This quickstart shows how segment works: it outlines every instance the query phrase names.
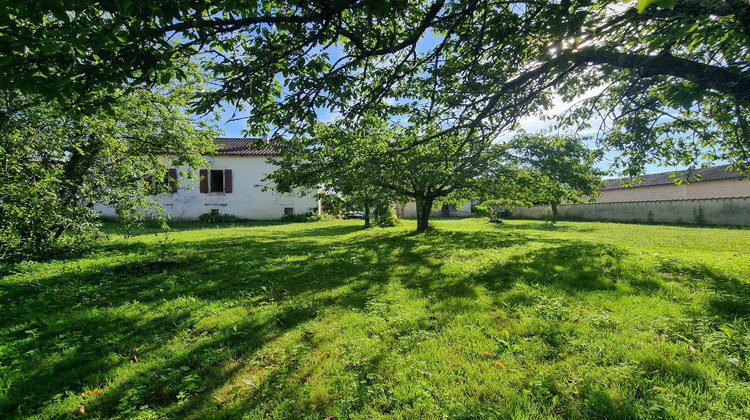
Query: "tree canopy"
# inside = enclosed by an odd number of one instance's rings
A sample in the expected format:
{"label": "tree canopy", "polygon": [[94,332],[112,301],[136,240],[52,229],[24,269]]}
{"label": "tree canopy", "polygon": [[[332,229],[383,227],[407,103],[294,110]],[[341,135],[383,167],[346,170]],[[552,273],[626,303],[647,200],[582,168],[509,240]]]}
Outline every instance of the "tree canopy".
{"label": "tree canopy", "polygon": [[186,84],[177,86],[164,86],[160,89],[138,89],[111,102],[109,108],[83,114],[35,95],[23,95],[13,91],[0,93],[0,179],[0,220],[4,229],[0,232],[0,259],[40,253],[67,231],[74,231],[70,238],[81,238],[95,231],[98,213],[92,209],[94,204],[103,203],[114,207],[122,218],[141,215],[140,210],[155,207],[151,194],[168,192],[177,186],[165,181],[168,166],[189,165],[195,166],[202,162],[202,154],[213,149],[215,130],[208,121],[197,121],[183,111],[195,85]]}
{"label": "tree canopy", "polygon": [[519,173],[517,185],[521,186],[515,192],[517,199],[524,199],[528,202],[545,202],[551,205],[554,220],[558,218],[557,205],[564,202],[573,203],[592,201],[600,194],[597,189],[602,183],[602,176],[607,174],[596,166],[601,157],[601,151],[588,149],[581,139],[570,136],[566,136],[524,133],[511,140],[508,146],[515,159],[523,169]]}
{"label": "tree canopy", "polygon": [[442,129],[428,124],[400,125],[395,121],[369,116],[356,122],[341,120],[331,124],[317,126],[315,133],[300,140],[290,140],[280,148],[284,157],[274,161],[280,167],[271,177],[280,188],[286,188],[290,183],[312,187],[322,185],[346,194],[355,191],[375,196],[378,190],[388,190],[390,194],[377,193],[396,202],[410,199],[416,202],[418,232],[428,229],[430,212],[437,202],[456,203],[480,196],[497,185],[506,171],[504,149],[487,139],[467,137],[465,132],[452,131],[435,136]]}
{"label": "tree canopy", "polygon": [[313,130],[316,108],[329,108],[349,118],[373,111],[395,113],[405,104],[423,104],[422,114],[444,119],[451,130],[476,130],[480,125],[500,132],[514,127],[521,116],[548,108],[555,94],[569,101],[586,92],[597,93],[567,115],[564,122],[580,127],[593,116],[605,120],[600,137],[604,144],[620,149],[631,170],[640,170],[647,162],[692,163],[698,158],[729,160],[741,166],[748,161],[748,136],[750,4],[742,0],[641,0],[636,8],[611,0],[514,1],[438,0],[414,2],[376,0],[358,1],[263,1],[255,3],[174,1],[167,3],[112,1],[99,2],[38,0],[6,3],[0,18],[0,77],[25,92],[81,103],[97,103],[99,93],[112,93],[122,85],[140,86],[183,74],[171,64],[186,55],[202,62],[220,88],[207,92],[195,106],[204,111],[222,103],[246,108],[249,132],[264,132],[270,125],[296,134]]}

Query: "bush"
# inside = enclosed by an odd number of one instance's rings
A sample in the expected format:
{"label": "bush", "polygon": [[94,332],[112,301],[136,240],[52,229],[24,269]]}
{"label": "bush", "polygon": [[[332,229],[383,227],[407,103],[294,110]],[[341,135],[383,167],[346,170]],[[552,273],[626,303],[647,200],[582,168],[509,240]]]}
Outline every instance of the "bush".
{"label": "bush", "polygon": [[478,206],[474,206],[471,210],[471,216],[474,217],[488,217],[488,208],[487,206],[477,205]]}
{"label": "bush", "polygon": [[304,213],[306,214],[294,215],[286,215],[281,218],[282,221],[298,223],[296,222],[315,222],[321,220],[321,217],[310,213]]}
{"label": "bush", "polygon": [[375,225],[379,227],[393,227],[401,225],[401,220],[395,215],[391,213],[387,213],[382,216],[378,217],[376,221],[375,220]]}
{"label": "bush", "polygon": [[[58,239],[51,238],[44,240],[39,240],[31,241],[22,239],[17,235],[9,234],[3,231],[0,235],[0,263],[17,263],[23,261],[43,261],[80,256],[95,249],[99,239],[104,236],[97,232],[89,232],[65,236]],[[0,269],[0,277],[2,273]]]}
{"label": "bush", "polygon": [[493,208],[488,206],[487,208],[487,212],[489,220],[489,222],[494,223],[503,223],[500,216],[500,212],[497,211]]}
{"label": "bush", "polygon": [[700,226],[704,226],[706,223],[704,210],[703,210],[701,205],[697,210],[693,208],[693,215],[695,224],[699,225]]}
{"label": "bush", "polygon": [[240,220],[237,216],[230,214],[208,213],[204,213],[199,216],[199,221],[205,223],[230,223],[237,222]]}

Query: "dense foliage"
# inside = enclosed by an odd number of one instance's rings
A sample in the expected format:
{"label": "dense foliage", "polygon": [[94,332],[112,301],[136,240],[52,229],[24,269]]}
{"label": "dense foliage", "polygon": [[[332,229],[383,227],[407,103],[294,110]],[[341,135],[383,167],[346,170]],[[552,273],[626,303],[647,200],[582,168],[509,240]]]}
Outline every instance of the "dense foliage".
{"label": "dense foliage", "polygon": [[439,128],[418,124],[407,126],[369,116],[354,123],[344,120],[328,125],[319,125],[313,136],[287,141],[280,149],[285,157],[273,161],[280,168],[270,176],[278,187],[284,188],[291,183],[311,187],[320,185],[351,198],[365,210],[365,218],[369,217],[369,209],[380,207],[378,213],[385,214],[390,202],[416,201],[418,231],[426,231],[431,210],[437,203],[458,203],[493,191],[510,172],[505,164],[503,148],[477,136],[471,138],[465,133],[453,132],[440,134]]}
{"label": "dense foliage", "polygon": [[600,194],[597,189],[601,186],[605,172],[597,168],[597,163],[601,156],[601,151],[588,149],[581,139],[568,136],[550,136],[542,134],[523,134],[514,138],[508,145],[516,160],[522,167],[517,176],[517,199],[525,198],[526,202],[541,202],[550,203],[554,219],[558,218],[557,205],[564,202],[573,203],[592,201]]}
{"label": "dense foliage", "polygon": [[405,115],[407,128],[428,120],[430,129],[401,137],[394,153],[383,154],[393,162],[425,148],[452,150],[443,143],[450,138],[469,139],[471,150],[486,149],[487,140],[516,128],[521,117],[546,111],[558,97],[568,102],[585,95],[579,105],[560,116],[560,124],[579,130],[599,121],[599,142],[621,151],[617,166],[633,175],[650,163],[686,164],[723,158],[742,168],[750,158],[750,5],[744,0],[641,0],[636,7],[610,0],[519,1],[429,0],[410,2],[377,0],[335,2],[266,0],[254,3],[174,1],[163,3],[112,0],[103,2],[34,0],[4,3],[0,17],[0,76],[21,100],[58,104],[60,114],[72,109],[80,116],[107,114],[123,92],[135,94],[171,80],[189,80],[185,59],[198,63],[217,86],[182,104],[204,112],[226,104],[248,118],[248,132],[261,133],[271,127],[298,136],[314,133],[321,108],[339,114],[352,125],[366,123],[367,115],[387,119]]}
{"label": "dense foliage", "polygon": [[175,182],[167,177],[167,166],[198,165],[202,154],[212,149],[215,132],[207,122],[198,122],[183,111],[193,86],[184,85],[154,90],[135,90],[109,103],[109,107],[86,113],[53,102],[48,102],[36,95],[29,96],[8,90],[0,95],[0,149],[2,156],[0,163],[0,223],[4,229],[0,233],[0,258],[14,258],[29,254],[44,255],[47,246],[60,239],[66,233],[72,238],[80,239],[96,231],[98,213],[91,208],[95,203],[113,206],[122,219],[141,216],[140,209],[156,208],[150,195],[169,192],[176,188]]}
{"label": "dense foliage", "polygon": [[262,132],[270,125],[297,133],[314,127],[316,108],[329,108],[351,118],[374,110],[396,113],[402,104],[430,99],[421,112],[451,121],[450,130],[474,130],[482,126],[499,132],[513,127],[520,116],[548,108],[555,94],[568,101],[586,92],[596,94],[566,116],[566,123],[579,125],[596,116],[605,119],[600,138],[608,145],[619,148],[631,170],[637,171],[650,161],[692,164],[697,158],[726,159],[741,165],[748,160],[748,140],[750,5],[744,0],[641,0],[636,8],[613,0],[516,1],[439,0],[412,2],[378,0],[366,1],[294,1],[266,0],[252,3],[173,1],[166,3],[118,1],[92,2],[75,0],[61,3],[39,0],[6,3],[0,17],[0,77],[23,92],[85,104],[96,104],[99,93],[110,94],[126,83],[134,87],[183,74],[171,64],[185,55],[199,59],[221,88],[204,94],[198,109],[210,109],[221,102],[247,109],[249,131]]}

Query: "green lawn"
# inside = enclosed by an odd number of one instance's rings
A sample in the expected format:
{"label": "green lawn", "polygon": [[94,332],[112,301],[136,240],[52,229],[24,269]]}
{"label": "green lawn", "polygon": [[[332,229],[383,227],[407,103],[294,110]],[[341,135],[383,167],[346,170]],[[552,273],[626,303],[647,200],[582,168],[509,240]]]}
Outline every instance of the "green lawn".
{"label": "green lawn", "polygon": [[95,255],[70,260],[16,265],[0,282],[0,417],[46,418],[329,418],[609,418],[750,418],[750,231],[741,229],[696,228],[599,223],[512,221],[497,226],[480,219],[433,221],[437,231],[413,235],[414,221],[397,228],[362,230],[360,221],[289,224],[250,224],[219,228],[178,224],[169,236],[165,256],[175,261],[160,262],[163,239],[149,233],[126,239],[114,233]]}

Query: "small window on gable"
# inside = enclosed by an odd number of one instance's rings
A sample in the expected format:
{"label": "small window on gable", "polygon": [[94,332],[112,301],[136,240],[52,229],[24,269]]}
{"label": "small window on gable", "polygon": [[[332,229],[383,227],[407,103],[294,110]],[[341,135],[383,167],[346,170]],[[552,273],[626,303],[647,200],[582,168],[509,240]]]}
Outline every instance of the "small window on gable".
{"label": "small window on gable", "polygon": [[295,214],[294,212],[294,208],[292,207],[287,207],[285,208],[284,209],[284,215],[287,216],[291,216]]}

